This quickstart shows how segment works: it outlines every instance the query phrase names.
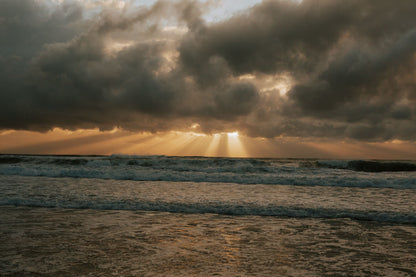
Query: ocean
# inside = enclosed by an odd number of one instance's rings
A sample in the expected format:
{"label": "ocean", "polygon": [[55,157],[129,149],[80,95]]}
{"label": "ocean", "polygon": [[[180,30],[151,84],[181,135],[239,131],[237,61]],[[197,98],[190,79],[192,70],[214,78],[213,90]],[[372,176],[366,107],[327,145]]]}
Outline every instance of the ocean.
{"label": "ocean", "polygon": [[389,161],[186,157],[113,155],[109,156],[56,156],[0,155],[0,276],[416,276],[416,161]]}

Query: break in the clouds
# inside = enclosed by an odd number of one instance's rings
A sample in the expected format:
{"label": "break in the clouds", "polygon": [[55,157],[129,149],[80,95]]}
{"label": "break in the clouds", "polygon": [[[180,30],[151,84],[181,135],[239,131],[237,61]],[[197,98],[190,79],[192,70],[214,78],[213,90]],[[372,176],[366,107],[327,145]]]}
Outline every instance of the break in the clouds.
{"label": "break in the clouds", "polygon": [[416,3],[412,0],[349,0],[264,1],[223,21],[210,22],[204,21],[204,14],[219,2],[179,1],[159,1],[150,6],[138,6],[126,1],[81,1],[1,0],[0,5],[0,129],[47,130],[56,127],[72,129],[97,127],[106,130],[116,127],[140,131],[189,130],[208,133],[235,131],[251,136],[272,137],[278,136],[351,138],[361,140],[414,140],[416,135]]}

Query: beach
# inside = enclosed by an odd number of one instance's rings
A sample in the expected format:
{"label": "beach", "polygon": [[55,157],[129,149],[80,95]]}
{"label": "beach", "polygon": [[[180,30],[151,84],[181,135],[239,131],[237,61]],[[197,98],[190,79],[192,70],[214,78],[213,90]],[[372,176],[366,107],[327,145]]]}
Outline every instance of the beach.
{"label": "beach", "polygon": [[384,224],[346,219],[304,219],[255,216],[232,216],[212,214],[193,214],[133,211],[84,210],[1,206],[0,269],[2,276],[414,276],[414,265],[416,261],[416,229],[415,225]]}
{"label": "beach", "polygon": [[[414,205],[416,198],[416,180],[414,171],[371,172],[345,167],[353,163],[346,161],[334,161],[181,157],[102,156],[98,157],[21,156],[2,156],[0,167],[0,276],[416,276],[416,215]],[[381,169],[390,166],[412,166],[412,162],[401,163],[379,161]]]}

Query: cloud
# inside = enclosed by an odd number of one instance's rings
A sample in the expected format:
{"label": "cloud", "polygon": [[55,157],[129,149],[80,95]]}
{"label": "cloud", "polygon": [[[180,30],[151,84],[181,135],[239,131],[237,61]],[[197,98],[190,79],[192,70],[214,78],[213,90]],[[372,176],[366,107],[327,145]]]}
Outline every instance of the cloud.
{"label": "cloud", "polygon": [[238,131],[251,136],[271,137],[282,136],[299,137],[348,138],[371,141],[380,141],[396,139],[413,140],[416,136],[416,98],[415,94],[416,84],[416,3],[410,0],[390,1],[350,0],[293,1],[287,0],[264,1],[246,11],[220,22],[204,22],[203,15],[212,3],[187,0],[173,2],[160,0],[150,7],[136,7],[127,3],[119,9],[111,9],[103,5],[99,11],[91,12],[84,2],[69,0],[54,4],[32,0],[13,1],[5,0],[0,3],[0,129],[48,130],[57,127],[71,129],[96,127],[106,130],[116,127],[140,131],[192,130],[191,126],[198,122],[200,132]]}

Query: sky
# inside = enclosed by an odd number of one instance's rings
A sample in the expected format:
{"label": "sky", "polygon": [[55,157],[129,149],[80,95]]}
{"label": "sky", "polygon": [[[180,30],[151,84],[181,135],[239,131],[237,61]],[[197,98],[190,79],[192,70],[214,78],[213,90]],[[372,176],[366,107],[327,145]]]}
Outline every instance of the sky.
{"label": "sky", "polygon": [[0,153],[65,154],[198,155],[210,156],[416,159],[416,16],[416,2],[412,0],[348,0],[249,0],[245,1],[225,0],[198,1],[194,0],[159,1],[149,0],[1,0],[0,5]]}

